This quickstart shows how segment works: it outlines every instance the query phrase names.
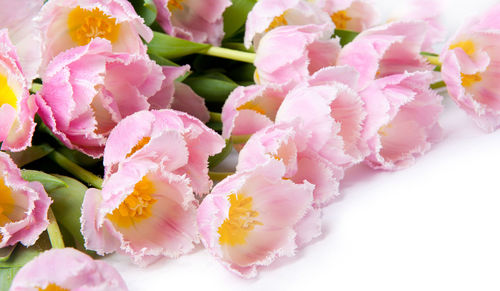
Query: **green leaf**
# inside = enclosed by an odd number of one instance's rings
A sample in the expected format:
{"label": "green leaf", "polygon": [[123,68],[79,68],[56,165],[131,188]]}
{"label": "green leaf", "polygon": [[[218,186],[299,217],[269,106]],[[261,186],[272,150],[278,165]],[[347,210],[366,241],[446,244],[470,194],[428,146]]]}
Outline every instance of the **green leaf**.
{"label": "green leaf", "polygon": [[96,159],[89,156],[81,152],[76,150],[72,150],[66,147],[61,147],[57,149],[59,150],[58,151],[70,160],[75,163],[81,166],[88,167],[94,166],[94,165],[98,164],[102,164],[102,159]]}
{"label": "green leaf", "polygon": [[232,5],[225,10],[223,14],[224,24],[225,40],[231,37],[238,32],[239,29],[245,25],[248,13],[251,11],[256,2],[255,0],[232,0]]}
{"label": "green leaf", "polygon": [[[80,250],[84,250],[84,240],[80,231],[81,227],[80,223],[81,209],[85,193],[88,188],[77,180],[64,176],[54,175],[59,179],[66,183],[69,187],[62,188],[58,188],[48,192],[49,195],[54,201],[51,207],[56,218],[64,239],[65,244],[70,245],[74,243],[76,248]],[[72,236],[68,238],[67,233]]]}
{"label": "green leaf", "polygon": [[212,156],[210,156],[208,160],[209,162],[209,168],[212,169],[222,162],[231,152],[233,147],[232,143],[230,139],[228,139],[227,141],[226,139],[226,144],[225,146],[219,154]]}
{"label": "green leaf", "polygon": [[144,20],[146,25],[150,26],[155,20],[157,15],[157,10],[152,0],[131,0],[129,1],[133,6],[138,15],[142,17]]}
{"label": "green leaf", "polygon": [[21,167],[32,162],[42,158],[52,152],[54,149],[50,146],[46,144],[36,146],[32,146],[23,151],[19,152],[7,152],[15,163],[16,163],[18,167]]}
{"label": "green leaf", "polygon": [[68,187],[68,186],[65,182],[58,178],[52,175],[44,173],[44,172],[33,170],[23,170],[21,171],[23,179],[27,181],[37,181],[41,183],[47,192],[63,187]]}
{"label": "green leaf", "polygon": [[149,57],[157,63],[158,65],[163,66],[174,66],[178,67],[179,65],[174,62],[170,61],[170,60],[155,54],[150,52],[147,53],[149,53]]}
{"label": "green leaf", "polygon": [[214,121],[210,121],[206,123],[207,126],[212,129],[216,131],[222,131],[222,124],[223,123]]}
{"label": "green leaf", "polygon": [[335,29],[334,35],[339,37],[341,46],[344,46],[354,40],[355,38],[359,33],[354,31],[345,30]]}
{"label": "green leaf", "polygon": [[209,49],[210,45],[197,43],[178,38],[173,37],[159,32],[154,32],[154,37],[148,45],[148,53],[151,53],[167,59],[172,59],[196,53]]}
{"label": "green leaf", "polygon": [[10,257],[16,246],[17,245],[12,245],[14,246],[3,247],[5,248],[0,248],[0,262],[4,262],[8,260]]}
{"label": "green leaf", "polygon": [[203,97],[206,101],[211,102],[224,102],[227,98],[230,93],[239,85],[233,81],[226,76],[220,73],[212,73],[206,75],[191,77],[189,77],[183,81],[188,85],[199,95]]}
{"label": "green leaf", "polygon": [[36,246],[26,248],[22,246],[18,246],[8,260],[0,262],[0,291],[5,291],[9,290],[12,281],[17,273],[26,263],[30,261],[38,255],[42,250]]}

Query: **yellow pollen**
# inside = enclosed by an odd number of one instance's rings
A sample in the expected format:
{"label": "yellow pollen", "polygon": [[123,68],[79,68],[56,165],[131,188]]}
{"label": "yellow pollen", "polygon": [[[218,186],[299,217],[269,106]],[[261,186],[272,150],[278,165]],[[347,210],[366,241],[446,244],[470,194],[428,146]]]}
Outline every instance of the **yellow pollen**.
{"label": "yellow pollen", "polygon": [[274,17],[273,21],[271,23],[267,29],[266,28],[266,32],[267,32],[277,27],[287,25],[288,23],[286,19],[285,18],[285,13],[282,14],[282,15]]}
{"label": "yellow pollen", "polygon": [[242,110],[246,109],[248,110],[252,110],[263,115],[266,115],[266,111],[261,107],[257,104],[251,101],[250,101],[238,107],[237,106],[237,110]]}
{"label": "yellow pollen", "polygon": [[264,225],[255,219],[259,214],[258,212],[252,209],[253,198],[240,194],[231,194],[229,197],[230,206],[228,218],[227,217],[217,231],[220,235],[219,240],[220,245],[226,244],[232,246],[245,244],[249,232],[254,229],[256,225]]}
{"label": "yellow pollen", "polygon": [[475,47],[473,42],[469,40],[465,41],[463,41],[450,45],[449,49],[451,50],[457,48],[462,48],[465,53],[470,56],[475,53]]}
{"label": "yellow pollen", "polygon": [[461,73],[462,86],[467,87],[472,86],[474,83],[479,82],[483,79],[482,78],[479,73],[469,75]]}
{"label": "yellow pollen", "polygon": [[70,291],[69,289],[63,288],[53,283],[49,283],[46,288],[42,289],[43,288],[38,288],[39,291]]}
{"label": "yellow pollen", "polygon": [[335,25],[337,29],[346,29],[347,25],[347,22],[351,20],[352,18],[348,16],[346,10],[342,10],[336,12],[331,15],[331,18]]}
{"label": "yellow pollen", "polygon": [[392,126],[392,125],[390,122],[389,124],[381,126],[378,131],[378,134],[382,136],[386,136],[389,134],[386,131],[386,130],[391,128]]}
{"label": "yellow pollen", "polygon": [[118,39],[120,24],[116,24],[116,19],[105,14],[100,9],[96,8],[92,10],[88,10],[77,7],[69,13],[67,22],[71,38],[79,45],[86,45],[94,38],[99,37],[107,39],[113,43]]}
{"label": "yellow pollen", "polygon": [[149,137],[144,137],[136,144],[126,156],[127,158],[134,154],[136,152],[144,147],[149,142],[151,138]]}
{"label": "yellow pollen", "polygon": [[168,10],[171,11],[178,9],[179,10],[183,10],[184,8],[181,3],[183,1],[181,0],[169,0],[167,6]]}
{"label": "yellow pollen", "polygon": [[130,227],[136,223],[148,218],[152,215],[151,209],[153,204],[158,201],[151,196],[155,191],[154,185],[147,177],[143,177],[143,179],[135,185],[133,192],[127,196],[127,197],[112,213],[107,215],[107,218],[120,227]]}
{"label": "yellow pollen", "polygon": [[8,80],[6,76],[0,74],[0,107],[5,104],[9,104],[10,105],[15,109],[17,110],[17,98],[15,94],[11,88],[8,84]]}

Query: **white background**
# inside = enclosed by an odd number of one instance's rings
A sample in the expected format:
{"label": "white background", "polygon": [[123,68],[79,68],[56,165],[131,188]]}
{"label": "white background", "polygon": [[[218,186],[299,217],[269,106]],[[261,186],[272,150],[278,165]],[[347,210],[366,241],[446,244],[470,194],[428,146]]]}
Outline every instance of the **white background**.
{"label": "white background", "polygon": [[[125,256],[113,255],[105,259],[120,272],[131,290],[304,290],[308,289],[335,290],[500,290],[500,131],[487,135],[475,127],[474,123],[449,100],[445,98],[445,110],[440,121],[444,131],[444,139],[410,168],[397,172],[377,172],[361,165],[347,171],[341,187],[343,197],[323,210],[323,235],[298,252],[296,257],[280,259],[262,271],[256,279],[248,280],[241,279],[226,270],[200,246],[193,252],[176,260],[162,260],[146,268],[135,267]],[[443,19],[450,35],[465,18],[483,11],[495,1],[487,0],[459,1],[440,1],[444,8]],[[376,3],[389,17],[409,0],[381,0]]]}

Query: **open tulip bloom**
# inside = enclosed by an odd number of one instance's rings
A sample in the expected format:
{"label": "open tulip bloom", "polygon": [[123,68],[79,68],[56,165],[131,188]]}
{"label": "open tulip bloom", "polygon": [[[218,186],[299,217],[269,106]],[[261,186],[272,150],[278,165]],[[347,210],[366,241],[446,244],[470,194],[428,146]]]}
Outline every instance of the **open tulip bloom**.
{"label": "open tulip bloom", "polygon": [[342,184],[350,169],[364,163],[374,170],[399,171],[412,165],[444,137],[439,120],[444,108],[438,89],[446,86],[450,98],[488,133],[500,129],[500,51],[500,4],[463,24],[437,55],[434,50],[444,34],[438,7],[430,0],[414,2],[415,10],[392,19],[381,20],[376,5],[364,0],[262,0],[256,1],[202,0],[22,0],[12,1],[0,0],[0,243],[2,268],[21,267],[15,259],[38,256],[24,266],[12,282],[11,290],[128,290],[122,278],[112,267],[83,253],[123,256],[143,267],[165,258],[172,260],[203,248],[232,273],[244,278],[256,277],[259,270],[284,257],[292,256],[322,235],[322,216],[343,192]]}

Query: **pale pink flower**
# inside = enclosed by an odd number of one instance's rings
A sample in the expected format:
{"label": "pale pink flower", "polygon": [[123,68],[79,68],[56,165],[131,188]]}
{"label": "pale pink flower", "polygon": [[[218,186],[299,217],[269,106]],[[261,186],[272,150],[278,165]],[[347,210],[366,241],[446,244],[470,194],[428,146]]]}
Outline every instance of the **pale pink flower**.
{"label": "pale pink flower", "polygon": [[324,26],[314,25],[294,26],[290,25],[275,28],[263,37],[257,50],[254,63],[256,67],[256,82],[263,84],[273,83],[275,84],[286,85],[290,88],[305,80],[316,71],[324,67],[335,65],[339,53],[341,48],[338,39],[324,38],[323,35]]}
{"label": "pale pink flower", "polygon": [[326,39],[330,37],[334,31],[334,25],[329,15],[308,1],[302,0],[259,0],[248,14],[246,25],[244,40],[244,44],[248,49],[252,44],[255,48],[259,47],[261,38],[268,32],[277,27],[291,25],[306,25],[311,24],[322,25],[322,37]]}
{"label": "pale pink flower", "polygon": [[439,115],[443,109],[441,102],[443,98],[429,88],[433,77],[431,71],[393,75],[376,80],[367,88],[360,93],[363,99],[368,115],[363,130],[363,137],[367,142],[371,153],[365,160],[372,168],[388,170],[398,170],[409,166],[414,163],[415,159],[429,150],[432,144],[439,140],[442,131],[438,123]]}
{"label": "pale pink flower", "polygon": [[51,0],[43,5],[38,20],[42,33],[43,49],[43,57],[42,72],[53,57],[70,48],[86,45],[93,39],[98,37],[107,39],[112,43],[113,52],[146,53],[146,47],[142,42],[141,37],[148,42],[153,38],[152,30],[144,24],[144,20],[136,13],[129,1],[121,0]]}
{"label": "pale pink flower", "polygon": [[157,21],[167,34],[180,38],[186,39],[190,41],[202,43],[208,43],[214,45],[220,45],[224,35],[223,28],[223,19],[222,15],[226,8],[232,5],[231,0],[206,0],[202,1],[192,0],[153,0],[158,12],[157,17]]}
{"label": "pale pink flower", "polygon": [[169,148],[168,156],[172,161],[160,164],[155,161],[145,159],[124,161],[119,169],[108,177],[104,183],[102,190],[92,189],[87,190],[82,207],[81,230],[85,240],[85,247],[102,255],[108,253],[117,252],[131,257],[134,263],[141,265],[146,265],[162,257],[176,258],[192,250],[198,241],[198,234],[196,224],[196,208],[198,203],[194,196],[190,181],[185,175],[179,175],[174,173],[179,163],[187,159],[188,153],[187,146],[181,135],[172,134],[164,139],[164,146]]}
{"label": "pale pink flower", "polygon": [[374,26],[378,18],[378,14],[373,4],[368,1],[362,0],[317,0],[313,2],[329,15],[334,23],[336,29],[347,30],[359,32]]}
{"label": "pale pink flower", "polygon": [[500,5],[496,5],[486,13],[470,20],[464,24],[448,42],[441,54],[440,58],[442,62],[442,77],[447,86],[448,92],[454,101],[474,119],[477,125],[485,131],[490,132],[500,128],[500,81],[499,83],[500,73],[496,66],[500,60],[500,17]]}
{"label": "pale pink flower", "polygon": [[[224,139],[214,131],[206,126],[199,120],[187,114],[172,110],[142,111],[129,116],[121,121],[113,130],[110,135],[104,153],[104,164],[106,168],[106,179],[121,168],[123,161],[144,159],[167,166],[174,174],[185,175],[190,181],[190,185],[197,194],[209,193],[212,183],[208,175],[208,157],[219,153],[225,146]],[[173,142],[182,139],[182,151],[176,152],[180,146]]]}
{"label": "pale pink flower", "polygon": [[8,28],[9,37],[14,45],[24,74],[30,87],[32,80],[38,77],[38,70],[41,64],[42,59],[41,32],[38,26],[35,22],[35,18],[39,12],[44,2],[43,0],[19,0],[15,1],[7,0],[0,0],[0,7],[3,7],[0,11],[0,28]]}
{"label": "pale pink flower", "polygon": [[[257,275],[257,267],[270,265],[276,258],[284,256],[293,256],[297,247],[297,240],[308,240],[301,235],[309,235],[311,230],[317,230],[317,223],[315,218],[319,218],[311,207],[313,186],[307,182],[296,184],[290,180],[283,179],[285,172],[284,164],[274,160],[270,160],[265,163],[249,171],[238,172],[217,184],[209,195],[203,200],[198,210],[197,221],[203,244],[223,265],[231,271],[243,277],[249,278]],[[306,229],[308,233],[298,234],[295,228],[301,230]],[[308,226],[304,225],[305,222],[310,222]]]}
{"label": "pale pink flower", "polygon": [[282,86],[269,84],[270,85],[262,85],[240,86],[233,90],[227,99],[222,109],[222,117],[223,127],[222,136],[227,139],[232,135],[250,135],[263,128],[274,123],[275,116],[287,92]]}
{"label": "pale pink flower", "polygon": [[91,259],[91,257],[72,248],[67,248],[63,249],[52,249],[44,252],[21,268],[14,278],[10,291],[45,290],[106,291],[123,291],[128,290],[124,281],[120,275],[115,269],[105,262]]}
{"label": "pale pink flower", "polygon": [[150,108],[149,98],[154,95],[160,90],[165,77],[160,66],[145,55],[135,55],[120,53],[113,53],[109,41],[99,38],[93,40],[87,45],[70,49],[56,56],[43,75],[43,87],[37,94],[37,103],[40,108],[38,113],[44,122],[63,143],[70,148],[79,150],[93,157],[101,157],[108,134],[121,119],[133,113]]}
{"label": "pale pink flower", "polygon": [[6,28],[0,31],[0,129],[0,141],[2,150],[21,151],[30,145],[35,126],[33,119],[38,108],[35,103],[34,96],[29,94],[28,84],[16,54],[16,48],[11,44]]}
{"label": "pale pink flower", "polygon": [[276,116],[276,123],[293,122],[297,119],[301,121],[301,128],[296,131],[300,135],[299,139],[307,140],[309,150],[318,154],[335,165],[343,167],[348,167],[363,160],[367,152],[366,146],[361,136],[366,115],[363,102],[357,92],[347,85],[340,82],[325,81],[315,75],[310,84],[305,83],[293,89],[284,100]]}
{"label": "pale pink flower", "polygon": [[0,152],[0,248],[7,246],[13,245],[19,242],[26,246],[33,245],[37,240],[39,236],[48,226],[47,212],[49,207],[52,202],[45,191],[42,185],[38,182],[28,182],[22,179],[20,170],[6,153]]}
{"label": "pale pink flower", "polygon": [[371,28],[362,32],[351,42],[343,47],[338,57],[337,65],[348,65],[354,67],[360,74],[359,81],[359,85],[361,89],[369,85],[375,78],[379,78],[394,74],[425,70],[432,70],[433,66],[429,64],[425,57],[420,54],[426,34],[427,24],[422,21],[398,21]]}
{"label": "pale pink flower", "polygon": [[305,180],[315,186],[313,194],[314,198],[313,205],[317,207],[323,206],[332,201],[335,197],[339,195],[339,182],[343,177],[343,169],[331,163],[313,151],[307,146],[308,142],[307,137],[301,136],[295,131],[304,129],[300,126],[284,123],[268,126],[252,135],[240,152],[238,157],[237,172],[247,170],[251,170],[271,159],[278,160],[284,164],[286,169],[284,178],[289,179],[296,183],[301,183]]}

